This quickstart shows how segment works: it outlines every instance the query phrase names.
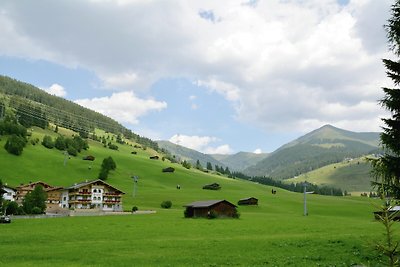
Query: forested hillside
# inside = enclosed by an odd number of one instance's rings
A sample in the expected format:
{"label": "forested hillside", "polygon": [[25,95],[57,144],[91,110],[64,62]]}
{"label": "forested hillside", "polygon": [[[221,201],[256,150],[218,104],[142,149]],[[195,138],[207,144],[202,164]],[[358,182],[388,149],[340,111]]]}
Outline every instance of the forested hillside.
{"label": "forested hillside", "polygon": [[18,118],[20,123],[26,127],[35,126],[44,128],[50,123],[75,131],[86,137],[93,137],[95,128],[116,134],[121,134],[126,138],[130,139],[147,146],[158,149],[157,143],[145,137],[141,137],[123,126],[116,121],[95,111],[85,108],[71,101],[51,95],[40,89],[32,85],[4,76],[0,76],[0,117],[4,116],[6,111],[6,107],[14,109]]}

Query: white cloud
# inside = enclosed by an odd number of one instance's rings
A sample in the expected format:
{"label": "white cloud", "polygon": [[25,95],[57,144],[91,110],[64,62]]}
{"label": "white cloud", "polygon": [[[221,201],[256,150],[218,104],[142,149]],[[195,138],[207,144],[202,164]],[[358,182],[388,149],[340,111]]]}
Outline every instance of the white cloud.
{"label": "white cloud", "polygon": [[232,84],[231,84],[221,81],[214,79],[210,79],[206,81],[202,80],[198,80],[195,84],[200,87],[203,86],[208,88],[212,91],[214,91],[224,96],[227,100],[231,101],[235,101],[239,100],[239,92],[240,92],[239,88]]}
{"label": "white cloud", "polygon": [[119,73],[115,75],[104,75],[103,74],[102,79],[106,87],[115,88],[128,88],[132,86],[137,82],[138,82],[138,76],[136,73],[130,72],[132,73],[126,72],[128,73]]}
{"label": "white cloud", "polygon": [[259,148],[256,149],[252,152],[256,154],[261,154],[262,152],[263,151]]}
{"label": "white cloud", "polygon": [[[341,123],[349,125],[351,130],[358,130],[357,125],[372,125],[373,130],[378,127],[377,116],[382,113],[372,104],[382,96],[380,88],[387,79],[380,59],[388,56],[385,33],[382,26],[389,16],[391,0],[352,0],[345,6],[339,5],[337,0],[281,1],[250,1],[246,5],[243,0],[221,1],[143,1],[139,0],[99,1],[50,1],[44,9],[34,1],[6,1],[0,5],[0,55],[47,60],[68,66],[80,66],[96,73],[106,86],[118,90],[144,90],[158,80],[167,77],[183,77],[194,81],[198,85],[223,96],[234,105],[237,119],[271,131],[284,131],[290,129],[307,130],[310,126],[325,122],[337,125]],[[150,110],[160,110],[164,106],[146,102],[145,108],[130,107],[134,112],[131,117],[118,107],[111,107],[127,121],[136,122],[138,117]],[[92,105],[103,100],[84,100]]]}
{"label": "white cloud", "polygon": [[53,84],[48,88],[44,88],[45,91],[50,94],[53,95],[60,97],[65,97],[67,94],[64,87],[56,83],[54,84]]}
{"label": "white cloud", "polygon": [[232,154],[233,152],[233,151],[228,144],[224,144],[214,148],[212,147],[208,147],[205,151],[205,153],[210,154]]}
{"label": "white cloud", "polygon": [[189,148],[203,153],[210,154],[229,154],[234,151],[226,144],[215,147],[209,144],[219,141],[219,139],[215,137],[207,136],[198,136],[196,135],[192,136],[177,134],[172,136],[169,140],[170,142]]}
{"label": "white cloud", "polygon": [[151,99],[140,99],[131,91],[124,92],[114,93],[109,97],[105,97],[89,99],[84,99],[76,100],[75,102],[81,105],[94,110],[110,117],[120,122],[124,122],[132,124],[136,124],[139,122],[139,118],[143,116],[152,111],[161,111],[167,107],[167,102],[161,102]]}

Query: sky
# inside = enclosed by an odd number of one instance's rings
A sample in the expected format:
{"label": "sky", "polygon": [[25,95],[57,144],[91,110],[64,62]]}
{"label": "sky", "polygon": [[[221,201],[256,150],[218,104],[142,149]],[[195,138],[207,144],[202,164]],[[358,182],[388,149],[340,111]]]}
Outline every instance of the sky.
{"label": "sky", "polygon": [[1,0],[0,5],[0,73],[34,85],[50,93],[67,99],[111,117],[136,133],[154,140],[167,140],[206,153],[230,154],[242,151],[259,153],[270,152],[308,132],[328,124],[351,131],[362,132],[380,131],[381,118],[389,116],[378,104],[383,95],[381,87],[390,85],[381,59],[393,57],[388,47],[384,25],[389,17],[392,0],[205,0],[200,1],[174,0],[169,1],[137,0]]}

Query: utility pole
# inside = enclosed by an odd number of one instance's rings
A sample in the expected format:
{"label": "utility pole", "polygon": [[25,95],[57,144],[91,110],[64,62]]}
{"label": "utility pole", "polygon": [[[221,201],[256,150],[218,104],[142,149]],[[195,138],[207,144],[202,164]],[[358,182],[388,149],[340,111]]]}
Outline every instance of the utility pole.
{"label": "utility pole", "polygon": [[66,166],[69,155],[67,151],[64,151],[64,166]]}
{"label": "utility pole", "polygon": [[307,206],[306,197],[306,193],[307,195],[306,190],[306,180],[304,183],[304,214],[302,215],[307,216],[308,216]]}

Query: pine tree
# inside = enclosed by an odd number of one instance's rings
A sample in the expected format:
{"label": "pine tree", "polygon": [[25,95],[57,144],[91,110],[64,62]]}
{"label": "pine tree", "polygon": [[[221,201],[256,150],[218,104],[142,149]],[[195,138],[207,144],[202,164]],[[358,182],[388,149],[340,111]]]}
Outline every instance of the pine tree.
{"label": "pine tree", "polygon": [[[381,192],[386,195],[390,195],[400,200],[400,90],[398,87],[400,83],[400,60],[383,59],[383,63],[386,68],[387,75],[393,82],[395,88],[382,88],[384,92],[385,96],[380,100],[380,104],[391,113],[391,117],[382,119],[385,125],[382,129],[381,138],[381,142],[385,152],[383,156],[376,160],[372,160],[373,172],[375,179],[375,184]],[[400,0],[397,0],[392,6],[392,16],[385,27],[387,34],[389,45],[395,56],[400,57]]]}

